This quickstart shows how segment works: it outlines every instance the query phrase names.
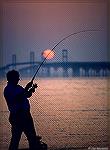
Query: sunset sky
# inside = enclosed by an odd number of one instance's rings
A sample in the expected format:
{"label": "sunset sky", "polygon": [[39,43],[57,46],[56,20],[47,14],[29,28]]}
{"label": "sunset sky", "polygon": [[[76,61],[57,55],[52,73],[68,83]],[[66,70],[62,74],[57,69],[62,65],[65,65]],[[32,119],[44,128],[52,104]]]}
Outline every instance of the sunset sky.
{"label": "sunset sky", "polygon": [[51,49],[60,40],[66,36],[72,33],[83,30],[94,29],[98,29],[103,31],[95,32],[87,32],[76,35],[71,37],[64,41],[56,47],[55,52],[55,56],[51,61],[61,61],[62,55],[62,49],[68,49],[68,61],[107,61],[107,10],[105,2],[98,3],[100,2],[91,3],[93,2],[79,3],[76,2],[72,3],[67,2],[65,3],[56,2],[52,3],[34,3],[36,2],[30,3],[25,3],[6,2],[3,5],[2,26],[3,24],[2,35],[3,46],[2,48],[3,66],[12,62],[12,54],[16,54],[17,58],[17,62],[25,61],[29,61],[30,57],[30,51],[35,52],[35,60],[37,61],[41,60],[41,55],[44,49]]}

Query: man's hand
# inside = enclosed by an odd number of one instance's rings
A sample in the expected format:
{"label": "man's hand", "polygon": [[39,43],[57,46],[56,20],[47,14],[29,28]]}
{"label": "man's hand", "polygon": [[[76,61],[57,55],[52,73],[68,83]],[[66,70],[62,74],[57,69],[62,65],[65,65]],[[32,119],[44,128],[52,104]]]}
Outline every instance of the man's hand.
{"label": "man's hand", "polygon": [[33,84],[33,82],[29,82],[26,86],[25,89],[25,93],[27,97],[28,98],[32,96],[32,93],[34,93],[36,88],[38,87],[37,84]]}
{"label": "man's hand", "polygon": [[29,82],[26,86],[25,89],[28,90],[31,88],[32,88],[33,82]]}
{"label": "man's hand", "polygon": [[39,86],[35,83],[34,85],[33,83],[33,87],[36,88]]}
{"label": "man's hand", "polygon": [[32,89],[32,93],[36,92],[35,91],[35,87],[36,89],[38,87],[36,83],[34,85],[33,83]]}
{"label": "man's hand", "polygon": [[32,93],[36,91],[34,90],[38,87],[36,83],[34,85],[33,82],[30,82],[26,85],[25,90],[32,92]]}

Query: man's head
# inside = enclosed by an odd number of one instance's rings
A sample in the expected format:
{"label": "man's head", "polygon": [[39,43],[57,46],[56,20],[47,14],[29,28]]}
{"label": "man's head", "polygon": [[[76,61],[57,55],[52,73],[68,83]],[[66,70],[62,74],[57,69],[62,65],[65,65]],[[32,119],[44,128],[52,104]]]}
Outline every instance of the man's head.
{"label": "man's head", "polygon": [[20,76],[18,71],[14,70],[12,70],[8,72],[6,76],[7,77],[7,81],[10,83],[16,84],[17,85],[19,80],[20,80],[19,76]]}

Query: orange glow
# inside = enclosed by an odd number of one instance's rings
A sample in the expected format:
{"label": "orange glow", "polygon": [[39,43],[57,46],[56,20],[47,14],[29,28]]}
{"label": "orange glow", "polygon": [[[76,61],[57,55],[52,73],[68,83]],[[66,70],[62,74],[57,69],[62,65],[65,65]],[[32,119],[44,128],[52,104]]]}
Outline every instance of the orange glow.
{"label": "orange glow", "polygon": [[44,50],[42,54],[43,57],[47,59],[52,59],[54,57],[55,53],[55,52],[49,49],[45,50]]}

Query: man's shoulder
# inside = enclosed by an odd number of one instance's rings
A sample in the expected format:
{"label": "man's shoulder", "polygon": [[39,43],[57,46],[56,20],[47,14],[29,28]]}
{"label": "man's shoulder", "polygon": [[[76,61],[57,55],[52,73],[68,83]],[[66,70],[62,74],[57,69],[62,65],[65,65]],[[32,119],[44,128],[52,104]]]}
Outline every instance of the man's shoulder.
{"label": "man's shoulder", "polygon": [[4,88],[4,91],[17,90],[24,90],[24,88],[20,85],[13,86],[9,84]]}
{"label": "man's shoulder", "polygon": [[20,85],[13,86],[11,85],[7,85],[4,89],[4,95],[5,97],[9,95],[16,95],[16,94],[24,92],[25,89]]}
{"label": "man's shoulder", "polygon": [[18,84],[16,87],[19,88],[24,89],[21,85]]}

